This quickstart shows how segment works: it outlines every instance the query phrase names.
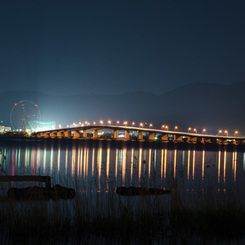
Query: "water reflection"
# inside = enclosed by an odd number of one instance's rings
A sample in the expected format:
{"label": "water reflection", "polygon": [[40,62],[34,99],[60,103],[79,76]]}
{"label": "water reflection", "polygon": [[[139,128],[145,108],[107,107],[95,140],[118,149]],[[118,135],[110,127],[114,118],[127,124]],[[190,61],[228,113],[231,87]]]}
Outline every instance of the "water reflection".
{"label": "water reflection", "polygon": [[[192,188],[196,186],[203,186],[212,180],[212,188],[227,188],[233,184],[243,187],[245,180],[245,153],[234,151],[235,152],[223,151],[212,152],[206,151],[169,149],[165,148],[160,149],[136,147],[116,147],[112,146],[108,143],[107,145],[99,144],[99,146],[86,144],[82,145],[69,145],[63,146],[59,144],[43,145],[20,147],[15,147],[1,148],[0,155],[1,168],[9,175],[52,175],[52,184],[59,183],[63,184],[70,177],[70,184],[78,183],[76,188],[85,190],[79,183],[84,183],[88,186],[92,184],[92,189],[99,191],[112,189],[117,186],[126,185],[160,187],[167,187],[170,180],[180,180]],[[6,159],[2,156],[6,155]]]}

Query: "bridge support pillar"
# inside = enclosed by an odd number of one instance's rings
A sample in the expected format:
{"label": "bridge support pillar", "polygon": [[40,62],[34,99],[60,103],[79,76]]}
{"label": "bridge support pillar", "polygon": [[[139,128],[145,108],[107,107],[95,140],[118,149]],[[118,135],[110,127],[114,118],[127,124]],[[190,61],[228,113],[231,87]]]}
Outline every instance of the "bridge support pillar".
{"label": "bridge support pillar", "polygon": [[71,132],[72,131],[69,130],[65,131],[65,138],[71,138]]}
{"label": "bridge support pillar", "polygon": [[43,135],[44,138],[49,138],[50,137],[50,133],[49,132],[45,132]]}
{"label": "bridge support pillar", "polygon": [[118,130],[114,130],[114,139],[118,139]]}
{"label": "bridge support pillar", "polygon": [[138,136],[138,140],[143,140],[143,131],[139,131]]}
{"label": "bridge support pillar", "polygon": [[93,133],[93,138],[98,138],[98,130],[95,130],[94,128]]}
{"label": "bridge support pillar", "polygon": [[174,135],[174,142],[183,142],[183,136],[178,136],[180,135],[176,136],[178,135]]}
{"label": "bridge support pillar", "polygon": [[80,134],[79,130],[74,130],[74,134],[73,138],[76,139],[80,138]]}
{"label": "bridge support pillar", "polygon": [[57,136],[57,132],[50,132],[50,137],[52,138],[56,138]]}
{"label": "bridge support pillar", "polygon": [[125,130],[125,138],[126,140],[130,140],[130,135],[128,130]]}
{"label": "bridge support pillar", "polygon": [[161,138],[161,140],[165,142],[169,142],[168,134],[163,134]]}
{"label": "bridge support pillar", "polygon": [[87,137],[87,130],[83,130],[83,132],[82,137],[85,138]]}
{"label": "bridge support pillar", "polygon": [[223,140],[223,144],[226,145],[228,144],[228,141],[227,140]]}
{"label": "bridge support pillar", "polygon": [[149,140],[155,140],[155,133],[149,133]]}
{"label": "bridge support pillar", "polygon": [[197,139],[197,137],[188,137],[188,138],[187,142],[190,143],[194,143],[194,144],[198,142]]}
{"label": "bridge support pillar", "polygon": [[58,139],[59,138],[63,138],[64,136],[64,135],[63,131],[58,131],[57,134]]}

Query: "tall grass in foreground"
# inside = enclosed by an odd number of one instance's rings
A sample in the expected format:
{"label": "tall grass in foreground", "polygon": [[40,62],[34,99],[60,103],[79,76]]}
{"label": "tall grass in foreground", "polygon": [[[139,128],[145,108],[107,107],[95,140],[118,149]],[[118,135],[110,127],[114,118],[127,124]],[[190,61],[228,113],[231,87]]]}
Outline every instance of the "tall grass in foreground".
{"label": "tall grass in foreground", "polygon": [[102,237],[109,237],[117,239],[150,239],[163,238],[187,240],[194,236],[204,238],[215,238],[224,239],[243,238],[245,229],[245,215],[244,204],[239,199],[236,190],[230,192],[224,191],[219,192],[215,191],[210,188],[204,189],[200,188],[196,191],[192,191],[188,190],[184,187],[172,182],[170,187],[172,191],[170,195],[155,196],[120,197],[113,191],[100,193],[90,192],[80,192],[75,199],[71,200],[47,201],[25,201],[3,200],[0,204],[0,231],[1,239],[11,241],[24,241],[46,239],[49,241],[56,238],[62,238],[63,242],[75,237],[77,241],[84,239],[89,236]]}

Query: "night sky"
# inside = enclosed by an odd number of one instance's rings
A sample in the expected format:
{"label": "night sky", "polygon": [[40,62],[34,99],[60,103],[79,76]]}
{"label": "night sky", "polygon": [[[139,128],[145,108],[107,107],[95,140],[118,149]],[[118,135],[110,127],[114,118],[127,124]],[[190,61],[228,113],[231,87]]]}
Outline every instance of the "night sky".
{"label": "night sky", "polygon": [[12,90],[36,90],[44,93],[56,95],[93,93],[108,94],[115,94],[141,90],[159,94],[179,86],[191,83],[231,83],[245,80],[245,1],[153,1],[113,0],[109,1],[43,0],[15,0],[0,0],[0,45],[1,49],[0,66],[1,92]]}

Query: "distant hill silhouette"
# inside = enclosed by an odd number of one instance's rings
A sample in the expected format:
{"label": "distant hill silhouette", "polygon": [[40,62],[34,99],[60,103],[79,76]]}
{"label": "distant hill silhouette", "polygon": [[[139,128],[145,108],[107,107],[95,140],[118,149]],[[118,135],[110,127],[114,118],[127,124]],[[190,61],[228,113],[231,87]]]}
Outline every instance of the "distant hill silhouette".
{"label": "distant hill silhouette", "polygon": [[33,101],[38,104],[41,112],[41,121],[55,121],[64,125],[87,120],[91,121],[103,119],[120,120],[157,122],[162,123],[167,123],[171,126],[177,125],[185,131],[188,126],[192,126],[200,129],[204,127],[213,129],[224,128],[232,130],[237,129],[245,132],[245,127],[244,123],[245,119],[244,111],[245,103],[245,81],[228,85],[195,83],[179,87],[161,95],[156,95],[151,93],[140,91],[116,95],[80,94],[69,96],[54,96],[42,94],[36,91],[11,91],[0,94],[0,102],[1,120],[5,121],[5,125],[10,125],[9,119],[10,111],[16,102],[27,99]]}

